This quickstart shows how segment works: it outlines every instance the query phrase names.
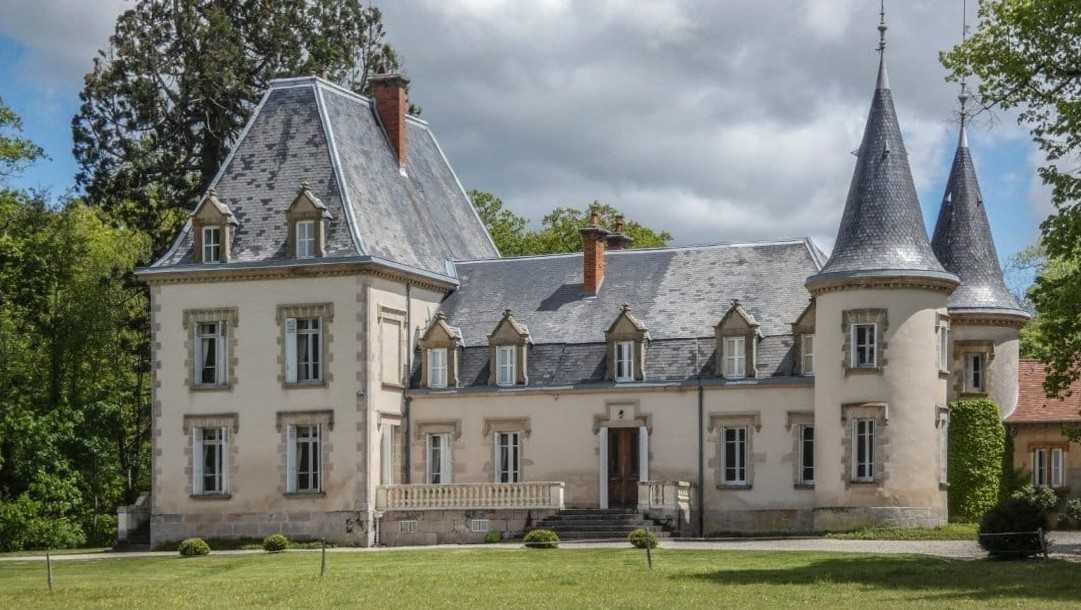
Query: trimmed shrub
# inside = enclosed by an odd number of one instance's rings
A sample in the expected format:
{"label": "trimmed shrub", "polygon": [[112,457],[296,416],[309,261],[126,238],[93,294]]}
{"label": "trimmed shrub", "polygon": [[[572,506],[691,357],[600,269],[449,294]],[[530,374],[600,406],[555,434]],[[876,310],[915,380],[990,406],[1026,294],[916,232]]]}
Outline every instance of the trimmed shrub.
{"label": "trimmed shrub", "polygon": [[501,542],[503,537],[501,531],[497,530],[491,530],[486,533],[484,540],[485,543],[497,543]]}
{"label": "trimmed shrub", "polygon": [[633,547],[640,548],[657,548],[658,542],[656,535],[652,532],[640,528],[632,531],[628,536],[628,540]]}
{"label": "trimmed shrub", "polygon": [[527,533],[524,538],[524,543],[527,548],[546,549],[558,548],[559,538],[555,531],[544,529],[534,529]]}
{"label": "trimmed shrub", "polygon": [[1006,445],[1006,435],[996,404],[988,400],[964,400],[951,403],[949,417],[948,451],[949,509],[951,519],[964,522],[978,522],[998,502]]}
{"label": "trimmed shrub", "polygon": [[264,550],[272,553],[285,551],[289,547],[290,541],[283,534],[272,534],[263,539],[262,545]]}
{"label": "trimmed shrub", "polygon": [[211,550],[208,544],[200,538],[190,538],[182,541],[178,546],[178,551],[181,556],[188,557],[205,556],[209,554]]}
{"label": "trimmed shrub", "polygon": [[[1053,490],[1045,487],[1037,488],[1027,485],[987,512],[983,519],[979,532],[981,536],[979,540],[981,546],[995,558],[1024,558],[1038,554],[1046,543],[1036,534],[1030,533],[1045,529],[1047,525],[1048,512],[1056,506],[1058,499]],[[1013,535],[983,536],[981,534],[1001,534],[1009,532]]]}

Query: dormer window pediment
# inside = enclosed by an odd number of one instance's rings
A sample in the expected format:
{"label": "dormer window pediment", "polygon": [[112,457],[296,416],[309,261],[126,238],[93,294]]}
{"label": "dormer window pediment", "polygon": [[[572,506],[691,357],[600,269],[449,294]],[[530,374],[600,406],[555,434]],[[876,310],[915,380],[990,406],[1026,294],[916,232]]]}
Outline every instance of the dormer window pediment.
{"label": "dormer window pediment", "polygon": [[715,327],[716,347],[716,373],[727,379],[757,378],[757,344],[760,337],[759,324],[752,314],[743,307],[738,300],[733,300],[732,305]]}
{"label": "dormer window pediment", "polygon": [[620,307],[619,314],[606,331],[607,353],[607,379],[619,383],[645,381],[644,368],[646,360],[646,349],[650,338],[648,327],[632,314],[630,305],[625,304]]}
{"label": "dormer window pediment", "polygon": [[192,257],[194,262],[207,264],[228,262],[231,257],[231,244],[238,222],[228,206],[217,195],[211,188],[207,194],[191,214],[193,245]]}
{"label": "dormer window pediment", "polygon": [[527,327],[515,319],[511,310],[507,309],[497,326],[489,336],[489,358],[490,366],[489,383],[500,386],[528,385],[528,369],[527,364],[528,350],[531,340]]}
{"label": "dormer window pediment", "polygon": [[325,204],[313,194],[308,185],[304,182],[286,212],[286,219],[288,227],[287,244],[287,255],[293,258],[309,258],[326,256],[326,223],[333,218]]}

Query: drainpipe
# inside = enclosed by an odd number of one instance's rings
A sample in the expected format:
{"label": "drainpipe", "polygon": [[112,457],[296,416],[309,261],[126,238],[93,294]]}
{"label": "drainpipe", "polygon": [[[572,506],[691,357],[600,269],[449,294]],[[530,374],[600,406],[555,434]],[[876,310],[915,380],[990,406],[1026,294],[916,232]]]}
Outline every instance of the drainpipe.
{"label": "drainpipe", "polygon": [[406,368],[407,373],[402,422],[403,446],[403,455],[404,483],[411,483],[411,426],[410,416],[411,398],[408,394],[411,385],[412,365],[414,349],[413,342],[414,334],[411,315],[411,283],[406,282],[406,323],[408,331],[407,341]]}
{"label": "drainpipe", "polygon": [[698,463],[697,498],[698,512],[697,517],[698,535],[704,537],[704,420],[704,390],[700,370],[697,377],[698,382],[697,386],[698,394]]}

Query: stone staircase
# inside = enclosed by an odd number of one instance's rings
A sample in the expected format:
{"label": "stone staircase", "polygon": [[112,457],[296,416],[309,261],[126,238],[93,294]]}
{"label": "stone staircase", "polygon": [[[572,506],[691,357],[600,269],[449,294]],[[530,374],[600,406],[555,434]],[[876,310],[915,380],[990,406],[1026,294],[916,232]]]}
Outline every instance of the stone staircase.
{"label": "stone staircase", "polygon": [[634,509],[564,509],[554,516],[548,517],[536,523],[532,529],[548,529],[558,533],[560,540],[625,541],[629,533],[639,528],[651,531],[659,538],[672,537],[671,533],[662,526],[642,515]]}

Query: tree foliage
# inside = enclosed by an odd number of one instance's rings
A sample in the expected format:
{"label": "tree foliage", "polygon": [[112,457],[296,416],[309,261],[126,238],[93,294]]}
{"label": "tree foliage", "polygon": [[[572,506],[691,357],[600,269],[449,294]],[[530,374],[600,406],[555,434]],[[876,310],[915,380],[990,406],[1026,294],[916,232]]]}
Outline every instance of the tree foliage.
{"label": "tree foliage", "polygon": [[[602,225],[611,228],[624,216],[616,207],[596,201],[584,208],[559,207],[544,216],[539,229],[529,229],[527,219],[505,208],[502,200],[490,193],[474,190],[469,193],[473,203],[503,256],[514,256],[576,252],[582,250],[582,241],[579,230],[587,224],[592,210],[599,211]],[[630,248],[661,247],[667,245],[673,237],[667,231],[656,231],[633,220],[624,220],[626,234],[634,240]]]}
{"label": "tree foliage", "polygon": [[99,52],[80,92],[81,108],[73,120],[74,154],[80,166],[76,182],[85,189],[90,202],[109,211],[115,219],[151,235],[155,252],[163,251],[197,194],[213,178],[271,78],[318,74],[359,92],[367,92],[369,74],[398,70],[398,56],[385,40],[380,11],[357,0],[252,0],[141,0],[119,17],[107,50]]}
{"label": "tree foliage", "polygon": [[985,109],[1017,110],[1019,123],[1030,131],[1034,141],[1048,161],[1038,170],[1043,181],[1051,187],[1055,212],[1041,224],[1042,245],[1056,272],[1039,274],[1029,294],[1039,314],[1038,337],[1045,348],[1038,355],[1049,366],[1045,389],[1052,394],[1063,394],[1081,374],[1081,171],[1081,66],[1081,8],[1075,0],[984,0],[980,5],[979,26],[973,35],[941,57],[954,80],[973,75],[979,79],[978,98]]}
{"label": "tree foliage", "polygon": [[25,166],[43,156],[43,150],[31,141],[21,136],[22,124],[20,117],[0,98],[0,181],[21,171]]}
{"label": "tree foliage", "polygon": [[997,405],[987,400],[956,401],[950,405],[948,447],[949,512],[952,519],[968,522],[978,521],[998,502],[1000,484],[1003,473],[1003,458],[1006,446],[1006,436]]}

